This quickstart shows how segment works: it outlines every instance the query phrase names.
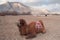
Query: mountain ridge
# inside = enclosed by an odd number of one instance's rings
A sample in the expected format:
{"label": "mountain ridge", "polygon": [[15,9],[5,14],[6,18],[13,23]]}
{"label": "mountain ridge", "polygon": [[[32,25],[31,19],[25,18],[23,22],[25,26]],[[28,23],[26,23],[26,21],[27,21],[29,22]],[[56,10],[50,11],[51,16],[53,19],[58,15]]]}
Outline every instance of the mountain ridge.
{"label": "mountain ridge", "polygon": [[0,13],[3,12],[8,12],[6,11],[11,12],[17,12],[17,14],[25,14],[23,13],[27,14],[31,11],[30,10],[29,6],[27,6],[19,2],[7,2],[7,3],[0,5]]}

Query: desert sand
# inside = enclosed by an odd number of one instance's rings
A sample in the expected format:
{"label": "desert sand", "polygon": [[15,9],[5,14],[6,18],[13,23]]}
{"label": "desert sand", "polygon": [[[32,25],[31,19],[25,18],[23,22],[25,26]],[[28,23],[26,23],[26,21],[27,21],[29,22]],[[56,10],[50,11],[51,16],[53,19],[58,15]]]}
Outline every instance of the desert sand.
{"label": "desert sand", "polygon": [[[60,16],[50,16],[44,17],[46,16],[40,16],[36,17],[31,15],[20,15],[18,16],[0,16],[0,40],[60,40]],[[16,23],[17,23],[19,19],[21,19],[22,17],[24,19],[28,22],[26,23],[30,23],[32,21],[42,20],[44,24],[46,29],[46,33],[44,34],[41,33],[37,34],[37,37],[32,39],[25,39],[25,37],[19,35],[19,31],[17,25],[16,27]]]}

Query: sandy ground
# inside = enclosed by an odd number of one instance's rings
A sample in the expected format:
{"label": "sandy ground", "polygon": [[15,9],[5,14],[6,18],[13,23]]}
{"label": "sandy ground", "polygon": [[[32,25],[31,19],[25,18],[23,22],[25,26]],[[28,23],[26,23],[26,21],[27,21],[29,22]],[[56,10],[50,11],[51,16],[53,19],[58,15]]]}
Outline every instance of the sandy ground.
{"label": "sandy ground", "polygon": [[[27,15],[23,15],[25,16],[19,15],[21,16],[0,16],[0,40],[60,40],[60,16],[51,16],[43,17],[45,16],[40,17],[36,17],[29,15],[31,16]],[[16,25],[17,21],[21,18],[24,18],[27,22],[28,23],[32,21],[36,21],[41,19],[42,20],[43,20],[45,27],[47,32],[44,34],[41,33],[36,36],[38,37],[31,39],[25,39],[25,37],[20,36],[19,33],[18,27]]]}

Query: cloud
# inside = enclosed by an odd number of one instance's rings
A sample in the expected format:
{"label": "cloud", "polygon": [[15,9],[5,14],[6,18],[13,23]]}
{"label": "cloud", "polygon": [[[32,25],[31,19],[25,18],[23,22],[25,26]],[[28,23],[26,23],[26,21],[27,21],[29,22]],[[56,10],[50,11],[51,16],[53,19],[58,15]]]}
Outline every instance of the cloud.
{"label": "cloud", "polygon": [[7,0],[10,1],[16,1],[28,4],[34,4],[32,5],[38,4],[42,5],[45,4],[49,4],[60,3],[60,0]]}
{"label": "cloud", "polygon": [[60,11],[60,0],[32,0],[34,1],[29,1],[31,2],[27,1],[23,4],[25,4],[29,6],[36,7],[34,8],[38,7],[37,8],[47,9],[52,12],[52,11],[56,12],[54,11]]}
{"label": "cloud", "polygon": [[8,1],[6,0],[0,0],[0,4],[6,3]]}
{"label": "cloud", "polygon": [[[60,0],[39,0],[27,1],[25,0],[25,4],[27,5],[34,6],[46,5],[59,3],[60,5]],[[22,2],[24,3],[23,0]]]}
{"label": "cloud", "polygon": [[33,8],[42,9],[46,9],[50,11],[51,12],[60,12],[60,4],[56,3],[57,4],[52,4],[46,5],[36,6],[32,6]]}
{"label": "cloud", "polygon": [[38,0],[22,0],[23,3],[27,3],[36,2]]}
{"label": "cloud", "polygon": [[10,2],[20,2],[17,0],[7,0]]}

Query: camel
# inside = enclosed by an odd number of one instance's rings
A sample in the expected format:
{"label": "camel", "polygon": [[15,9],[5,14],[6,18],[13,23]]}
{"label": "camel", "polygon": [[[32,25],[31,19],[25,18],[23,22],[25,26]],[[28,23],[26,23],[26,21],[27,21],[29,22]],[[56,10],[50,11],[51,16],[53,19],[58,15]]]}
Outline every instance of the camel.
{"label": "camel", "polygon": [[37,37],[35,36],[39,33],[46,33],[46,30],[44,25],[42,21],[43,20],[41,20],[34,22],[30,22],[28,25],[27,23],[24,19],[20,19],[18,24],[17,25],[19,29],[21,35],[26,35],[27,37],[26,36],[27,39]]}

